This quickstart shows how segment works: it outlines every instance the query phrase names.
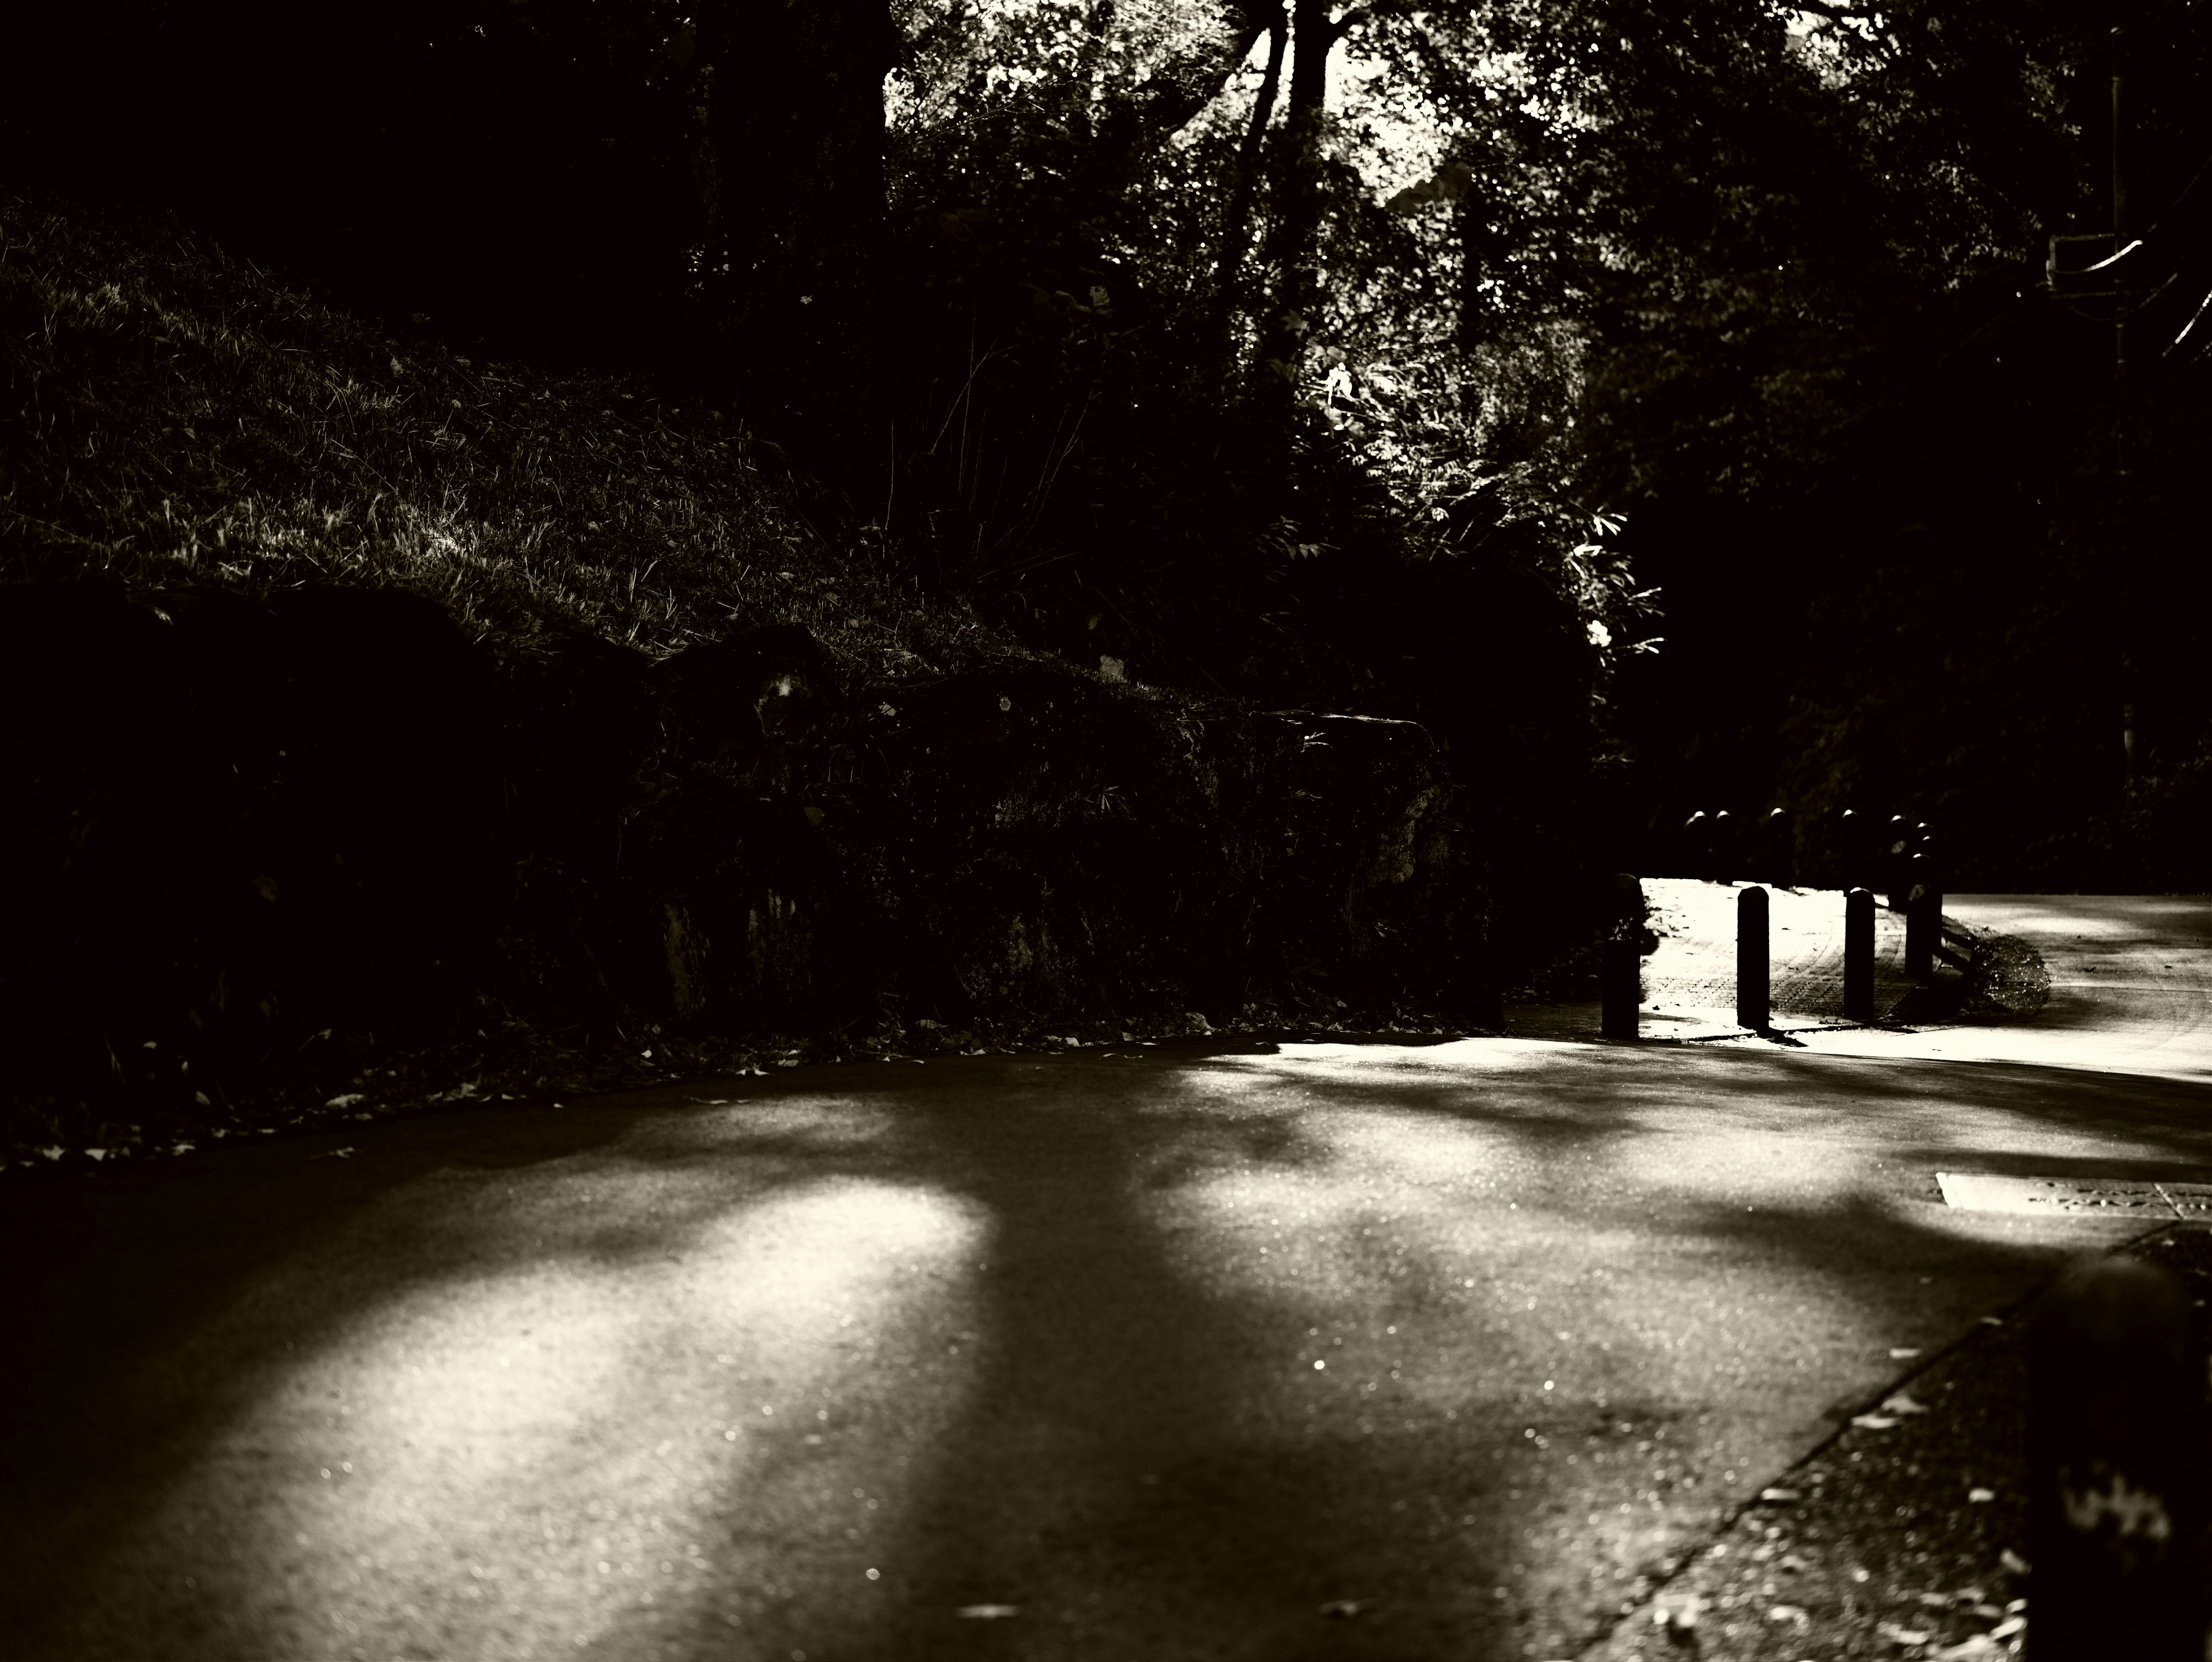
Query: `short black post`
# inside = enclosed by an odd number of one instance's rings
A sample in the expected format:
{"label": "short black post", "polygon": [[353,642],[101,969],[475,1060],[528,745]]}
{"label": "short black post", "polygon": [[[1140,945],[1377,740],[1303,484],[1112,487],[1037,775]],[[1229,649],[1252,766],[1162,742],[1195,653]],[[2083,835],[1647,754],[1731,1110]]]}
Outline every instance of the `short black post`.
{"label": "short black post", "polygon": [[1713,852],[1711,878],[1717,883],[1731,883],[1735,880],[1741,857],[1738,843],[1738,824],[1730,811],[1723,808],[1714,814],[1711,820]]}
{"label": "short black post", "polygon": [[1641,946],[1645,918],[1645,904],[1640,884],[1633,874],[1623,873],[1613,878],[1612,921],[1604,941],[1601,967],[1601,1034],[1606,1038],[1634,1041],[1640,1037]]}
{"label": "short black post", "polygon": [[2058,1283],[2031,1337],[2028,1496],[2033,1597],[2026,1653],[2034,1662],[2076,1662],[2108,1657],[2159,1662],[2202,1662],[2206,1652],[2206,1388],[2202,1343],[2185,1289],[2170,1272],[2140,1261],[2104,1257],[2069,1271]]}
{"label": "short black post", "polygon": [[1935,957],[1941,934],[1942,902],[1931,855],[1923,852],[1912,855],[1907,863],[1905,969],[1909,975],[1924,980],[1933,976]]}
{"label": "short black post", "polygon": [[1767,814],[1760,830],[1761,858],[1765,868],[1761,880],[1781,888],[1794,889],[1796,886],[1796,857],[1794,825],[1789,809],[1777,807]]}
{"label": "short black post", "polygon": [[1867,866],[1869,829],[1866,818],[1848,807],[1841,811],[1837,820],[1835,855],[1838,864],[1833,874],[1837,886],[1847,889],[1865,885],[1873,880]]}
{"label": "short black post", "polygon": [[1681,838],[1685,874],[1700,880],[1709,880],[1711,877],[1711,823],[1704,810],[1692,811],[1682,829]]}
{"label": "short black post", "polygon": [[1740,1026],[1759,1032],[1770,1027],[1769,985],[1769,897],[1765,889],[1754,886],[1743,889],[1738,895],[1737,985],[1737,1021]]}
{"label": "short black post", "polygon": [[1875,897],[1864,887],[1853,887],[1847,895],[1844,934],[1844,1013],[1847,1020],[1869,1023],[1875,1020],[1874,983]]}
{"label": "short black post", "polygon": [[1884,834],[1881,877],[1887,908],[1894,912],[1904,910],[1907,887],[1906,864],[1911,851],[1912,836],[1911,823],[1902,815],[1893,815]]}

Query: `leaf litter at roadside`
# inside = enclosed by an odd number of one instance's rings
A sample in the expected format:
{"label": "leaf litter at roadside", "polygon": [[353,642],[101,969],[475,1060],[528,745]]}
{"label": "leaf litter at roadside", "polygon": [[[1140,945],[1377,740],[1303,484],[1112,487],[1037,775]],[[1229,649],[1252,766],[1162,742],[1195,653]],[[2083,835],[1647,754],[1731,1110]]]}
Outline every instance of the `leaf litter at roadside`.
{"label": "leaf litter at roadside", "polygon": [[1362,1010],[1293,1000],[1254,1003],[1220,1026],[1195,1013],[1126,1014],[1113,1020],[1018,1017],[954,1027],[926,1018],[908,1024],[887,1018],[870,1033],[676,1035],[649,1026],[619,1045],[586,1051],[560,1045],[518,1023],[493,1023],[500,1031],[413,1051],[380,1050],[337,1092],[274,1087],[254,1099],[199,1101],[161,1123],[102,1123],[90,1137],[60,1141],[52,1132],[0,1146],[0,1180],[83,1172],[116,1164],[173,1160],[259,1137],[310,1135],[353,1129],[356,1123],[507,1104],[560,1106],[576,1098],[700,1081],[761,1078],[811,1063],[922,1062],[943,1057],[1093,1051],[1130,1056],[1164,1042],[1206,1038],[1237,1044],[1297,1038],[1423,1043],[1465,1036],[1470,1030],[1431,1013],[1396,1008]]}
{"label": "leaf litter at roadside", "polygon": [[[2025,1493],[2028,1339],[2037,1304],[2031,1299],[2019,1311],[1980,1319],[1960,1343],[1884,1393],[1876,1410],[1849,1415],[1834,1438],[1765,1488],[1644,1605],[1583,1653],[1583,1662],[1697,1656],[1703,1662],[1826,1662],[1847,1657],[1911,1662],[1994,1662],[2021,1653],[2033,1605]],[[2212,1232],[2180,1225],[2125,1249],[2179,1274],[2198,1301],[2212,1296]]]}

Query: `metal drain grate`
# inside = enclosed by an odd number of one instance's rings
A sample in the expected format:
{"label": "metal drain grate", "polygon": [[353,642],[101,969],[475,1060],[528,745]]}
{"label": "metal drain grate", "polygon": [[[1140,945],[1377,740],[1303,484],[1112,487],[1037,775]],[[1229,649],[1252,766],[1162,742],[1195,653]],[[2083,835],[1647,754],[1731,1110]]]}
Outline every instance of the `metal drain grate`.
{"label": "metal drain grate", "polygon": [[1963,1209],[2040,1215],[2139,1216],[2154,1222],[2172,1220],[2212,1222],[2212,1184],[2159,1183],[2098,1178],[2014,1177],[1978,1173],[1937,1172],[1937,1180],[1948,1205]]}

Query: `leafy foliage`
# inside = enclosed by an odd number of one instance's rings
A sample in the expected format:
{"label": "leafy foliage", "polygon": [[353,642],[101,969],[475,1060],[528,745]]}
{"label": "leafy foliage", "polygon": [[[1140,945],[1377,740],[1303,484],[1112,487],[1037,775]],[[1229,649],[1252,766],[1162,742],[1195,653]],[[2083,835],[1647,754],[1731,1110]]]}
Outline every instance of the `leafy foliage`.
{"label": "leafy foliage", "polygon": [[[423,332],[653,369],[673,398],[721,402],[791,456],[814,529],[993,617],[1037,648],[1146,679],[1425,720],[1461,748],[1522,732],[1497,790],[1573,823],[1589,757],[1619,775],[1617,810],[1667,819],[1692,795],[1832,797],[1870,789],[1996,829],[2039,801],[2091,793],[2101,715],[2027,715],[2003,664],[2026,642],[2051,679],[2094,618],[2096,701],[2140,705],[2147,748],[2185,758],[2200,720],[2172,619],[2201,603],[2177,471],[2203,429],[2180,356],[2140,392],[2130,514],[2113,517],[2108,321],[2030,299],[2046,235],[2106,220],[2108,16],[2067,0],[1632,5],[1623,0],[807,0],[811,76],[759,81],[759,24],[741,8],[450,0],[301,20],[228,0],[126,1],[110,38],[58,17],[22,26],[63,72],[9,106],[40,167],[137,187],[382,310],[400,339]],[[2179,0],[2143,0],[2129,171],[2145,224],[2179,197],[2202,152],[2203,21]],[[886,62],[882,243],[823,193],[877,164],[836,149],[818,70],[870,82]],[[825,429],[799,419],[811,366],[779,316],[857,343],[830,370],[879,382]],[[2212,276],[2191,210],[2168,228],[2174,286],[2144,313],[2144,337],[2179,334]],[[844,250],[778,314],[740,280],[779,237]],[[2033,765],[1960,764],[1969,729],[2021,746]],[[198,98],[244,75],[280,89],[272,104]],[[770,166],[750,135],[763,119],[803,135]],[[102,110],[74,155],[52,115]],[[244,141],[265,119],[294,135],[280,151]],[[131,106],[178,140],[150,152]]]}

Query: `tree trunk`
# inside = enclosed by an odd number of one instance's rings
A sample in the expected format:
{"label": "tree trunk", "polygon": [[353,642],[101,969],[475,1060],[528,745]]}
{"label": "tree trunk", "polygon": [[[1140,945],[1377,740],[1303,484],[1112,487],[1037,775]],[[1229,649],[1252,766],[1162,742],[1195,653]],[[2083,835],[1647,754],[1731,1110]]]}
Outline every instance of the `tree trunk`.
{"label": "tree trunk", "polygon": [[702,21],[702,48],[712,54],[707,130],[717,174],[708,292],[720,301],[721,338],[739,411],[823,485],[842,511],[863,521],[881,515],[889,475],[890,441],[880,379],[880,259],[884,215],[883,77],[896,39],[884,0],[721,0]]}
{"label": "tree trunk", "polygon": [[1478,354],[1496,338],[1500,320],[1496,301],[1481,288],[1486,277],[1492,274],[1504,251],[1487,192],[1471,186],[1453,206],[1462,260],[1455,333],[1462,368],[1462,413],[1469,423],[1479,421],[1485,405],[1481,377],[1471,372]]}
{"label": "tree trunk", "polygon": [[1250,240],[1250,221],[1267,128],[1278,97],[1288,35],[1288,17],[1279,0],[1263,9],[1270,43],[1267,65],[1240,148],[1231,198],[1227,209],[1216,268],[1213,332],[1224,379],[1234,378],[1235,356],[1232,331],[1243,286],[1242,272]]}
{"label": "tree trunk", "polygon": [[1296,376],[1303,341],[1314,323],[1321,288],[1317,255],[1322,204],[1321,143],[1325,112],[1327,59],[1340,34],[1330,17],[1331,0],[1294,0],[1292,33],[1293,60],[1285,120],[1275,172],[1277,207],[1268,256],[1274,285],[1262,333],[1261,360],[1267,374]]}

